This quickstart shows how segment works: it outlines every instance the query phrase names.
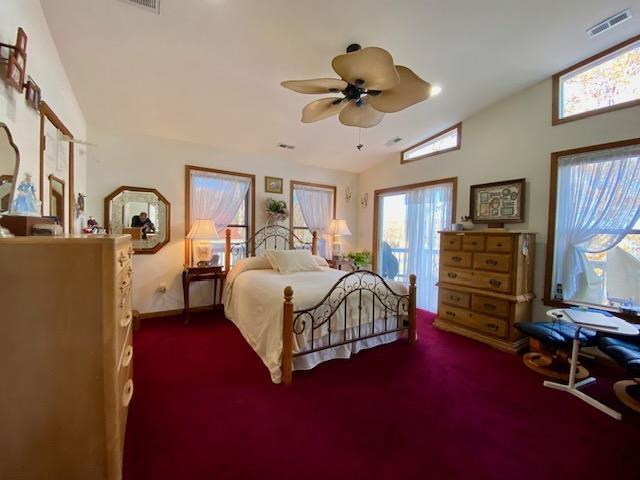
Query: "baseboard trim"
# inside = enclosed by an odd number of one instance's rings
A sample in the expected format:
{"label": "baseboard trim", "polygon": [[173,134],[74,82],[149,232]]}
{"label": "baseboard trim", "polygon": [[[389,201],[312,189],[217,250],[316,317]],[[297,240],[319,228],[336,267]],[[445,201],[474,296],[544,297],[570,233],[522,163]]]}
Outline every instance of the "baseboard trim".
{"label": "baseboard trim", "polygon": [[[179,309],[167,310],[161,311],[140,313],[138,317],[142,320],[155,318],[159,318],[173,316],[179,316],[184,314],[184,309],[183,308]],[[219,307],[212,305],[206,305],[208,306],[190,307],[190,313],[196,313],[204,311],[212,311],[218,309]]]}

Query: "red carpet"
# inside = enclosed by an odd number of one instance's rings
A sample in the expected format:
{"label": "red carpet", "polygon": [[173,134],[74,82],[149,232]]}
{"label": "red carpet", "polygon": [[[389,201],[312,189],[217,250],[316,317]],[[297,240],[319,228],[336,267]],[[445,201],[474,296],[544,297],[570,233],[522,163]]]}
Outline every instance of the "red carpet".
{"label": "red carpet", "polygon": [[128,424],[125,458],[125,480],[270,479],[504,479],[640,479],[640,417],[620,404],[611,391],[611,383],[625,374],[611,369],[591,369],[600,380],[584,390],[623,412],[623,422],[618,422],[567,394],[542,387],[543,378],[525,367],[519,357],[499,352],[479,343],[432,328],[430,315],[422,313],[419,323],[419,344],[412,349],[405,341],[363,352],[348,360],[335,360],[307,372],[294,372],[294,384],[288,387],[271,384],[267,370],[233,325],[218,314],[195,315],[193,324],[185,327],[179,319],[147,320],[134,338],[135,393]]}

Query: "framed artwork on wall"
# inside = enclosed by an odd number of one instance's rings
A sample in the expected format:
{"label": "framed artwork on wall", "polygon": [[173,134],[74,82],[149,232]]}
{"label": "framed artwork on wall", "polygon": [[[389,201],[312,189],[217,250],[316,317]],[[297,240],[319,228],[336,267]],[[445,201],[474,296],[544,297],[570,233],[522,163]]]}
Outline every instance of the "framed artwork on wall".
{"label": "framed artwork on wall", "polygon": [[265,176],[265,192],[270,193],[283,194],[283,178]]}
{"label": "framed artwork on wall", "polygon": [[32,78],[29,75],[26,85],[26,102],[32,109],[38,110],[41,98],[41,90]]}
{"label": "framed artwork on wall", "polygon": [[15,46],[5,44],[1,44],[2,47],[5,47],[10,49],[9,57],[5,59],[7,66],[6,77],[8,84],[12,86],[18,91],[22,93],[24,87],[27,55],[26,51],[27,45],[27,38],[26,34],[22,28],[19,27]]}
{"label": "framed artwork on wall", "polygon": [[470,188],[470,214],[474,223],[487,223],[491,227],[502,227],[504,223],[519,223],[524,222],[525,194],[525,190],[526,180],[524,178],[520,179],[473,185]]}

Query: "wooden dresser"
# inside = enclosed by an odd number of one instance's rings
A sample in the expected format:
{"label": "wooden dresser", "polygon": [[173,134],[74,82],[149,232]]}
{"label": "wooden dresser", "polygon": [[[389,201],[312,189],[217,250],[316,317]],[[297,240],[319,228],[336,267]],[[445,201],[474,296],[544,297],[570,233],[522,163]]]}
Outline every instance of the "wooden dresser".
{"label": "wooden dresser", "polygon": [[465,232],[441,232],[438,315],[434,324],[438,328],[457,333],[481,341],[501,350],[515,353],[527,346],[527,340],[512,326],[516,322],[530,321],[531,309],[535,247],[535,234],[531,232],[502,231],[496,232],[480,230]]}
{"label": "wooden dresser", "polygon": [[122,478],[122,461],[128,406],[133,394],[132,369],[132,330],[131,291],[133,250],[129,236],[98,236],[94,237],[19,237],[0,240],[0,378],[2,382],[0,397],[0,478],[27,480],[116,480]]}

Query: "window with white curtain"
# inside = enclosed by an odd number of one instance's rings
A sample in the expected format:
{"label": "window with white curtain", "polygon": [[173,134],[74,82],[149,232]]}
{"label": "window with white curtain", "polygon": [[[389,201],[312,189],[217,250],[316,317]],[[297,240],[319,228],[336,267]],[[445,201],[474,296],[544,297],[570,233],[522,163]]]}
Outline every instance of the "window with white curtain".
{"label": "window with white curtain", "polygon": [[569,302],[611,306],[640,306],[640,140],[636,142],[621,142],[615,148],[608,145],[572,152],[560,152],[552,156],[552,174],[556,175],[556,201],[554,230],[550,234],[553,259],[551,277],[547,284],[549,298]]}
{"label": "window with white curtain", "polygon": [[[232,244],[246,242],[252,231],[252,212],[254,207],[253,186],[255,179],[254,175],[188,166],[187,171],[189,186],[189,223],[187,231],[195,220],[201,219],[212,220],[215,225],[219,238],[208,242],[210,248],[217,257],[219,265],[223,263],[225,246],[225,230],[230,228]],[[196,261],[198,259],[197,252],[194,252]],[[200,247],[205,242],[199,241]],[[241,252],[237,256],[243,256]]]}
{"label": "window with white curtain", "polygon": [[336,206],[336,187],[334,186],[291,181],[291,201],[292,207],[291,228],[297,237],[306,242],[312,242],[312,232],[316,230],[318,245],[318,254],[326,258],[331,258],[331,236],[329,232],[331,221],[335,218]]}

